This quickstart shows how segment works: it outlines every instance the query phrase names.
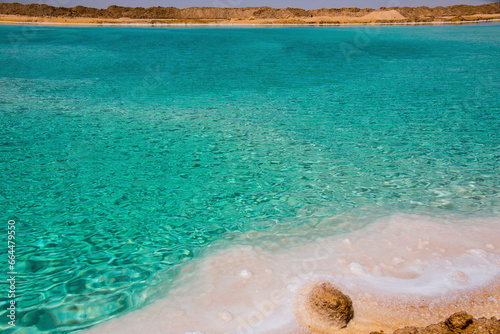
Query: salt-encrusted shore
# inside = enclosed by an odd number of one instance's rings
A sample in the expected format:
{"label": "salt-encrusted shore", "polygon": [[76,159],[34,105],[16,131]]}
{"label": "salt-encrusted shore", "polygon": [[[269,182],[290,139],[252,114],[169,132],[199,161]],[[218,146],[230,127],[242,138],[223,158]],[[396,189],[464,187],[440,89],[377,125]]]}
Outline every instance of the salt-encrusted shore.
{"label": "salt-encrusted shore", "polygon": [[[500,318],[500,218],[475,218],[451,221],[423,216],[397,214],[379,220],[357,231],[328,236],[328,226],[342,227],[332,221],[321,228],[317,225],[312,229],[304,226],[288,236],[272,231],[231,236],[233,246],[226,247],[215,244],[200,258],[186,265],[179,273],[180,280],[171,287],[169,294],[144,308],[92,328],[87,333],[181,333],[197,332],[202,333],[316,334],[329,333],[358,334],[379,331],[391,333],[405,326],[425,327],[430,324],[444,321],[454,313],[464,311],[476,318]],[[319,282],[327,282],[352,299],[353,316],[344,328],[324,328],[315,326],[316,317],[311,317],[305,302],[313,286]]]}
{"label": "salt-encrusted shore", "polygon": [[[465,311],[457,311],[457,309],[464,308],[471,310],[476,314],[496,314],[498,307],[499,285],[497,277],[492,284],[483,288],[436,301],[428,298],[409,300],[402,302],[391,298],[377,300],[369,298],[363,301],[355,299],[356,310],[353,306],[352,299],[327,281],[321,281],[310,284],[302,289],[296,308],[296,315],[298,323],[304,328],[303,332],[308,330],[316,334],[343,333],[359,333],[382,334],[388,333],[401,334],[491,334],[500,333],[500,322],[495,316],[475,318]],[[429,324],[425,322],[431,312],[439,314],[443,320],[439,323]],[[405,322],[414,324],[396,329],[397,324],[401,324]],[[362,314],[357,316],[358,320],[351,322],[354,312],[358,312]],[[453,314],[446,318],[446,311]],[[373,331],[377,326],[384,329]]]}

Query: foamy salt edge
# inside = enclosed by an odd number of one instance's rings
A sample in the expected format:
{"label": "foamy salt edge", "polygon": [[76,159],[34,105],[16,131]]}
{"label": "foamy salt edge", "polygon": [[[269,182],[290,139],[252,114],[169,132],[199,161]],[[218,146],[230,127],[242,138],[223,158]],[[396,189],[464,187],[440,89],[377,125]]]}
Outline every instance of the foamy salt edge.
{"label": "foamy salt edge", "polygon": [[465,310],[477,317],[500,317],[500,290],[498,282],[500,275],[500,218],[471,219],[451,222],[423,216],[399,214],[381,219],[360,230],[347,234],[319,238],[310,243],[291,248],[294,238],[283,238],[279,250],[268,250],[256,242],[236,245],[220,249],[217,244],[213,245],[206,256],[185,266],[180,274],[182,280],[176,283],[167,297],[141,309],[90,329],[85,333],[205,333],[311,333],[298,325],[294,312],[301,315],[300,300],[312,283],[324,280],[330,281],[352,298],[355,311],[354,320],[338,333],[360,333],[383,329],[389,332],[406,324],[420,326],[439,321],[455,311]]}

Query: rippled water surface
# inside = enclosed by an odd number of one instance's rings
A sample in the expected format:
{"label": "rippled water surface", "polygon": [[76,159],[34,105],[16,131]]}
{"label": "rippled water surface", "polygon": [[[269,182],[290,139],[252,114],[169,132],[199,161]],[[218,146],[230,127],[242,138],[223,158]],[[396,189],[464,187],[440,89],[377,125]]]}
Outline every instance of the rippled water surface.
{"label": "rippled water surface", "polygon": [[368,216],[401,211],[467,216],[500,215],[500,25],[475,25],[471,26],[310,28],[93,28],[0,26],[0,210],[6,228],[9,218],[17,223],[17,328],[6,324],[6,295],[1,295],[0,330],[6,333],[68,333],[137,309],[165,293],[182,264],[197,256],[206,246],[231,232],[277,228],[285,234],[296,226],[338,215],[363,212],[363,220],[352,219],[350,229],[357,229]]}

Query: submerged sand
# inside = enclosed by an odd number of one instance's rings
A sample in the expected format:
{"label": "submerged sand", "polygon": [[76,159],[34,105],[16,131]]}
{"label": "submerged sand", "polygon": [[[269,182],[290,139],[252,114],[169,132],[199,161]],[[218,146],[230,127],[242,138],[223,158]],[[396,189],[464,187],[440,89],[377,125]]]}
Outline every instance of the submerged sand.
{"label": "submerged sand", "polygon": [[328,333],[368,333],[381,330],[388,333],[405,326],[422,326],[443,321],[453,313],[464,310],[476,318],[500,317],[500,218],[479,218],[448,221],[425,216],[397,214],[377,221],[356,231],[328,236],[325,229],[302,226],[303,231],[310,239],[306,242],[300,237],[275,233],[271,231],[234,236],[229,247],[213,244],[202,258],[183,267],[179,280],[171,289],[169,295],[142,309],[94,327],[87,333],[135,333],[139,332],[158,333],[312,333],[297,321],[297,314],[303,315],[300,301],[308,287],[318,281],[329,281],[352,299],[355,315],[346,327]]}

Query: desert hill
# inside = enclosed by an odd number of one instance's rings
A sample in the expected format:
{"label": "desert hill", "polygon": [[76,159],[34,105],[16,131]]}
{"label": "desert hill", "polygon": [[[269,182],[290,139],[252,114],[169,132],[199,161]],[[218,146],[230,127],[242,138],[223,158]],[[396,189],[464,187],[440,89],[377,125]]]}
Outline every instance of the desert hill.
{"label": "desert hill", "polygon": [[116,20],[124,21],[129,20],[167,20],[191,22],[198,20],[202,23],[218,23],[222,22],[235,23],[239,21],[258,23],[312,23],[385,22],[409,22],[462,21],[500,18],[500,2],[477,6],[460,5],[445,7],[395,7],[375,9],[343,8],[338,9],[330,8],[307,10],[296,8],[248,7],[238,8],[196,7],[181,9],[170,7],[149,7],[151,8],[111,6],[106,9],[99,9],[81,6],[69,8],[63,7],[55,7],[42,4],[33,4],[25,5],[17,3],[0,3],[0,13],[2,21],[12,21],[13,18],[24,19],[28,22],[34,22],[26,19],[27,17],[43,19],[36,22],[49,21],[54,18],[69,19],[64,22],[73,22],[75,18],[86,19],[82,22],[91,22],[87,19],[100,19],[112,23]]}

